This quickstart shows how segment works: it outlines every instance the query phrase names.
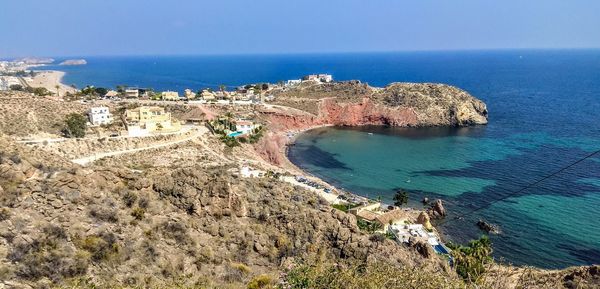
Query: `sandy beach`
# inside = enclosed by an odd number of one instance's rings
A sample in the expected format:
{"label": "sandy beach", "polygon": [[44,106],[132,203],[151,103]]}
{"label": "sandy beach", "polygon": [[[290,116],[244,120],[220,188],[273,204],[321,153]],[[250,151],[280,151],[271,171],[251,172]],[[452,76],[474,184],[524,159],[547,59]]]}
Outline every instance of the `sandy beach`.
{"label": "sandy beach", "polygon": [[56,92],[56,85],[60,86],[59,90],[60,96],[63,96],[66,92],[75,93],[77,90],[68,85],[61,82],[66,72],[59,71],[55,71],[51,70],[49,71],[36,71],[36,75],[32,78],[28,77],[24,78],[28,84],[32,87],[43,87],[49,90],[49,91]]}

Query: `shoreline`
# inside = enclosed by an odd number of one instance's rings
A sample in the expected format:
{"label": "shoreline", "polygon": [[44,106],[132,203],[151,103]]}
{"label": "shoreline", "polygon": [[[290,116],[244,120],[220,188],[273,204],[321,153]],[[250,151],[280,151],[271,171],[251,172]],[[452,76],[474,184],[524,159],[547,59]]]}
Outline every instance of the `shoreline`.
{"label": "shoreline", "polygon": [[45,88],[49,91],[55,93],[57,92],[56,86],[59,86],[59,96],[63,96],[67,93],[74,93],[78,90],[64,83],[63,80],[67,72],[56,70],[38,70],[32,69],[36,75],[33,77],[25,77],[23,78],[29,86],[34,87],[41,87]]}

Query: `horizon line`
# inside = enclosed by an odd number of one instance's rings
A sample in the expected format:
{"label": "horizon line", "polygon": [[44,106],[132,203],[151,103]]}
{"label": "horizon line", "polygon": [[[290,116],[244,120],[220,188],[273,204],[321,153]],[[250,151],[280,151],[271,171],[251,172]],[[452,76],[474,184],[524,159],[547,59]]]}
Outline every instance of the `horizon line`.
{"label": "horizon line", "polygon": [[304,52],[275,52],[227,53],[189,53],[171,54],[153,53],[131,54],[126,53],[122,54],[106,54],[84,55],[62,55],[46,56],[42,55],[34,56],[12,56],[0,57],[0,61],[9,61],[24,58],[74,58],[97,57],[184,57],[203,56],[212,57],[235,56],[280,56],[323,55],[363,54],[411,53],[424,53],[447,52],[482,52],[505,51],[554,51],[569,50],[573,51],[596,50],[600,50],[600,47],[564,47],[560,48],[475,48],[453,49],[432,49],[410,50],[383,50],[361,51],[332,51],[314,52],[310,51]]}

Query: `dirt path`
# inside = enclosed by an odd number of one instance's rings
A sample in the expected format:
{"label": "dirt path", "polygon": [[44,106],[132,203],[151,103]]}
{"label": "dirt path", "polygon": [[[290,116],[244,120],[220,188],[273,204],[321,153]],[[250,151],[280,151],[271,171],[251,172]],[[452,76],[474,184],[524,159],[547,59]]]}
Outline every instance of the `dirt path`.
{"label": "dirt path", "polygon": [[208,129],[204,127],[199,127],[194,130],[190,136],[183,139],[173,141],[164,143],[156,144],[144,147],[132,149],[93,154],[93,155],[81,158],[70,160],[73,162],[82,165],[86,165],[100,159],[107,157],[116,156],[129,153],[133,153],[146,150],[166,147],[182,143],[193,140],[207,133]]}

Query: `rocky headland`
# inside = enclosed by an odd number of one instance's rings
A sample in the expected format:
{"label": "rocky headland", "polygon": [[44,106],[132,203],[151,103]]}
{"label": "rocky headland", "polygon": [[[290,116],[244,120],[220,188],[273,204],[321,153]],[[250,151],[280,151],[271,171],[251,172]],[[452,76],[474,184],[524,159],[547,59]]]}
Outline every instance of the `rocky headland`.
{"label": "rocky headland", "polygon": [[271,126],[271,134],[255,147],[268,160],[275,164],[284,164],[283,147],[290,140],[284,136],[291,131],[296,132],[327,125],[342,126],[383,125],[402,127],[445,126],[487,125],[488,110],[485,103],[463,90],[449,85],[425,83],[393,83],[383,88],[376,88],[357,81],[320,84],[302,84],[296,87],[274,91],[275,104],[295,110],[265,109],[261,112]]}
{"label": "rocky headland", "polygon": [[87,64],[87,61],[84,59],[70,59],[68,60],[63,61],[58,65],[69,66],[79,65],[83,65]]}

